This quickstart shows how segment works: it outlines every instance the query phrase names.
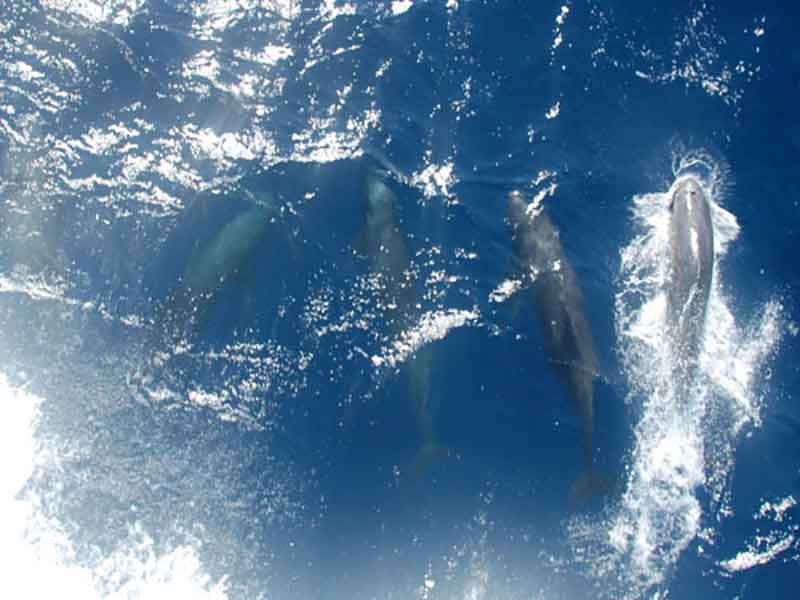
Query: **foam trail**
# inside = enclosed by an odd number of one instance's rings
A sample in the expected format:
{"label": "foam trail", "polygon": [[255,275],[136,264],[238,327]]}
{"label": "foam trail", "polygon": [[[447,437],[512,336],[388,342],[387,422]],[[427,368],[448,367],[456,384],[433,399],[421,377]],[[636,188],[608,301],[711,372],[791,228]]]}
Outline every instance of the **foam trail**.
{"label": "foam trail", "polygon": [[[748,570],[768,563],[792,550],[800,550],[800,525],[796,521],[796,513],[797,501],[794,496],[790,495],[775,503],[768,501],[764,501],[758,511],[753,516],[755,520],[760,522],[757,532],[746,544],[745,548],[733,557],[719,562],[719,566],[731,573]],[[799,557],[796,553],[791,559],[797,561]]]}
{"label": "foam trail", "polygon": [[204,572],[193,548],[185,545],[167,553],[156,551],[152,538],[134,523],[130,526],[131,534],[120,548],[91,568],[74,564],[70,542],[58,523],[43,517],[39,509],[42,500],[33,489],[20,493],[37,464],[57,460],[45,443],[34,437],[35,423],[39,415],[40,398],[12,386],[0,372],[0,401],[3,407],[3,417],[0,421],[0,453],[4,458],[4,467],[0,476],[0,563],[3,567],[2,596],[12,598],[146,599],[191,598],[210,600],[226,600],[225,580],[213,584]]}
{"label": "foam trail", "polygon": [[615,304],[618,349],[629,384],[628,404],[638,420],[634,430],[634,445],[629,457],[624,490],[620,499],[600,524],[574,519],[568,525],[578,560],[586,563],[591,574],[613,584],[607,587],[607,596],[638,598],[653,588],[666,585],[671,568],[701,530],[710,510],[722,511],[733,457],[733,442],[741,427],[748,422],[757,425],[761,401],[756,389],[761,368],[780,339],[781,306],[773,300],[764,306],[760,321],[747,328],[737,324],[721,278],[720,261],[740,231],[735,216],[720,206],[720,190],[724,190],[724,171],[719,165],[699,153],[676,160],[675,180],[689,172],[700,180],[711,202],[715,249],[712,283],[697,376],[685,402],[675,402],[677,389],[672,380],[674,357],[667,338],[666,292],[669,274],[669,205],[673,190],[634,197],[633,214],[641,232],[621,252],[619,288]]}

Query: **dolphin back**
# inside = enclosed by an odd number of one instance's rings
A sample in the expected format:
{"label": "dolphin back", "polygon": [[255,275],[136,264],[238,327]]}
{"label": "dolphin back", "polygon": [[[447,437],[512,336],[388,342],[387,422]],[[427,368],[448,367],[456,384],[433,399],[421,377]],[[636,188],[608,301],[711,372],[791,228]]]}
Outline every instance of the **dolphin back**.
{"label": "dolphin back", "polygon": [[196,332],[217,292],[226,282],[236,275],[251,256],[273,218],[273,209],[265,203],[255,202],[224,225],[191,256],[181,276],[178,284],[160,306],[156,317],[157,329],[161,331],[162,343],[169,345],[190,333]]}
{"label": "dolphin back", "polygon": [[[583,297],[577,277],[564,252],[558,231],[542,207],[526,204],[520,192],[510,192],[508,199],[508,218],[512,228],[512,243],[516,258],[526,278],[526,285],[533,300],[542,330],[548,359],[569,393],[579,419],[582,432],[582,448],[587,470],[592,466],[594,418],[593,381],[598,371],[598,362],[589,321],[585,313]],[[575,495],[581,497],[606,489],[601,477],[590,471],[576,485]]]}
{"label": "dolphin back", "polygon": [[678,181],[671,199],[670,236],[670,269],[668,295],[668,316],[674,350],[680,358],[694,359],[698,353],[704,328],[707,306],[711,288],[714,257],[714,241],[711,208],[707,193],[696,177],[686,176]]}
{"label": "dolphin back", "polygon": [[239,269],[263,235],[271,217],[267,207],[256,205],[237,216],[223,227],[201,251],[191,259],[184,273],[182,283],[184,287],[199,295],[210,293],[228,277]]}

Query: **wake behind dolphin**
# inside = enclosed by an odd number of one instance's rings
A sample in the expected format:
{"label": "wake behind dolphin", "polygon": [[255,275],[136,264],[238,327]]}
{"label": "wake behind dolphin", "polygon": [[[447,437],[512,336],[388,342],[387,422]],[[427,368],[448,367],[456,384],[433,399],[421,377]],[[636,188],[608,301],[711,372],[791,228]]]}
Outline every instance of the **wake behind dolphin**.
{"label": "wake behind dolphin", "polygon": [[629,387],[627,404],[634,406],[633,447],[626,461],[624,491],[607,513],[592,523],[575,517],[568,527],[576,555],[587,556],[598,582],[611,583],[603,597],[637,599],[667,590],[669,579],[694,543],[705,542],[709,524],[729,519],[730,483],[737,439],[746,424],[760,421],[763,387],[762,370],[781,337],[782,303],[775,299],[764,304],[762,316],[744,325],[736,320],[732,298],[726,292],[720,263],[740,231],[736,216],[720,204],[730,180],[727,166],[704,150],[683,150],[673,155],[671,184],[666,190],[633,195],[632,214],[638,230],[620,252],[619,290],[615,295],[617,349]]}
{"label": "wake behind dolphin", "polygon": [[685,175],[677,180],[671,197],[669,233],[670,263],[667,293],[667,323],[672,354],[673,378],[682,400],[697,371],[697,362],[705,329],[707,307],[711,288],[714,259],[714,233],[710,202],[701,182],[694,175]]}
{"label": "wake behind dolphin", "polygon": [[560,234],[542,208],[534,204],[528,205],[519,191],[512,191],[508,197],[508,216],[512,229],[512,244],[517,259],[529,280],[527,287],[530,291],[537,311],[550,361],[569,391],[581,422],[583,450],[587,471],[574,485],[572,494],[575,499],[587,498],[594,491],[606,487],[606,482],[592,470],[594,420],[593,397],[593,380],[598,371],[598,363],[589,322],[584,311],[583,298],[575,273],[566,258],[560,240]]}

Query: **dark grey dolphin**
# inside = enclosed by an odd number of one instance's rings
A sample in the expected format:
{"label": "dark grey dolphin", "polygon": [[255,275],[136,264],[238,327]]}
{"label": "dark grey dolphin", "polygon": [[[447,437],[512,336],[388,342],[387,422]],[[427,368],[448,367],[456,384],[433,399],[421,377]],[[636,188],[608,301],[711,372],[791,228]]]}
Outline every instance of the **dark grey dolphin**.
{"label": "dark grey dolphin", "polygon": [[583,450],[588,471],[574,484],[573,495],[577,498],[586,498],[593,490],[605,487],[605,483],[592,469],[594,417],[593,410],[593,379],[597,376],[598,362],[590,326],[584,310],[583,298],[576,275],[565,256],[558,231],[542,208],[529,206],[519,191],[512,191],[508,198],[508,218],[511,224],[513,249],[527,280],[526,289],[531,293],[541,325],[550,362],[569,391],[581,423]]}
{"label": "dark grey dolphin", "polygon": [[696,177],[690,175],[680,178],[675,184],[670,206],[671,215],[669,229],[670,253],[670,265],[667,295],[667,319],[673,362],[673,378],[682,394],[694,378],[694,374],[705,328],[706,313],[712,280],[714,253],[713,227],[710,203],[702,185]]}

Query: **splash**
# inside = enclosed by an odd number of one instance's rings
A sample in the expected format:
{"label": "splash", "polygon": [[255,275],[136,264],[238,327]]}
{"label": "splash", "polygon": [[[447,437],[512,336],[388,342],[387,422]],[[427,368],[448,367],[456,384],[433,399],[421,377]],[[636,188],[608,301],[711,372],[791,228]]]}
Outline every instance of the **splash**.
{"label": "splash", "polygon": [[[719,565],[730,573],[742,571],[771,562],[779,557],[789,560],[798,560],[797,552],[800,548],[800,525],[796,521],[796,510],[797,502],[794,496],[790,495],[777,502],[764,501],[757,512],[753,515],[755,520],[761,524],[757,529],[758,535],[754,535],[747,545],[746,549],[739,552],[732,558],[720,561]],[[774,529],[765,534],[762,532],[771,521]],[[786,556],[790,550],[795,550],[794,556]]]}
{"label": "splash", "polygon": [[0,374],[0,395],[4,408],[4,417],[0,423],[0,449],[6,461],[0,482],[0,554],[3,558],[4,573],[3,590],[5,596],[36,598],[59,597],[95,599],[187,597],[212,600],[224,600],[227,596],[225,579],[215,582],[205,573],[192,545],[179,546],[167,552],[158,551],[151,536],[136,524],[131,525],[130,536],[120,547],[93,567],[82,566],[75,563],[71,545],[59,522],[44,517],[39,508],[46,500],[30,489],[19,493],[37,465],[58,460],[51,449],[34,437],[34,427],[39,418],[42,399],[10,384],[4,374]]}
{"label": "splash", "polygon": [[371,359],[372,363],[376,368],[384,366],[395,368],[419,350],[425,345],[444,338],[453,329],[469,325],[475,325],[479,318],[479,312],[477,308],[470,310],[459,310],[455,309],[432,311],[423,313],[415,326],[402,332],[398,339],[392,341],[391,346],[383,348],[380,354],[373,355]]}
{"label": "splash", "polygon": [[601,524],[573,519],[569,526],[578,561],[585,561],[592,576],[613,582],[607,593],[615,597],[638,598],[654,587],[667,585],[669,572],[715,510],[718,518],[724,517],[729,474],[734,463],[733,446],[737,434],[744,424],[758,425],[761,402],[759,372],[780,339],[781,305],[771,300],[762,308],[762,316],[752,325],[740,326],[734,318],[732,303],[723,283],[720,262],[740,231],[735,216],[721,205],[727,172],[724,166],[701,150],[674,155],[672,176],[675,181],[690,175],[698,179],[710,198],[715,236],[715,260],[698,376],[684,406],[673,401],[672,350],[664,333],[667,325],[666,300],[669,272],[669,204],[674,183],[667,192],[640,195],[633,198],[633,216],[642,231],[621,252],[619,288],[615,304],[618,349],[630,387],[627,401],[638,420],[634,432],[634,445],[628,459],[627,478],[619,503],[609,511]]}

